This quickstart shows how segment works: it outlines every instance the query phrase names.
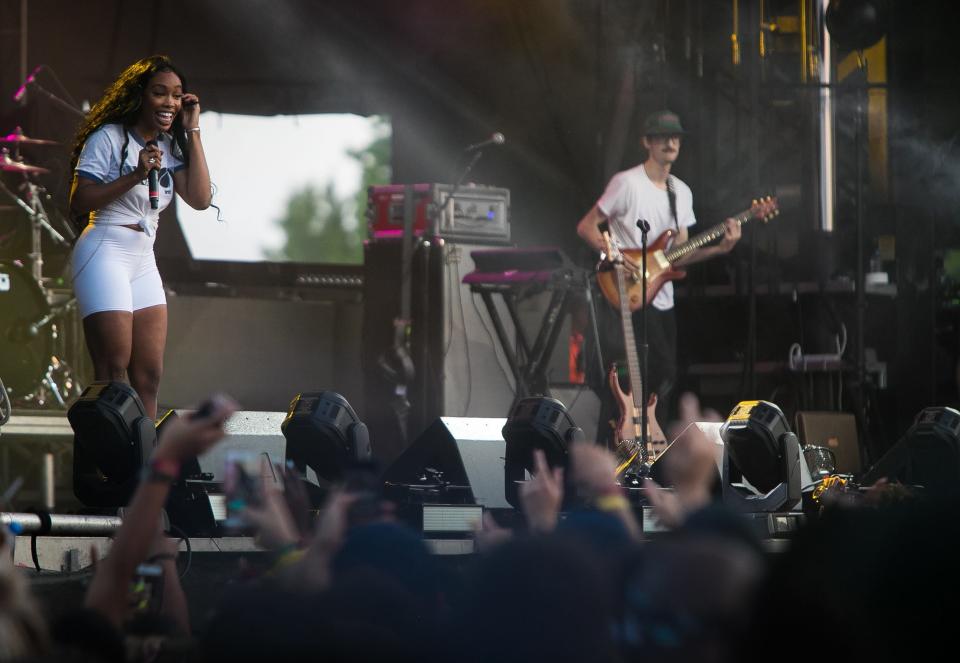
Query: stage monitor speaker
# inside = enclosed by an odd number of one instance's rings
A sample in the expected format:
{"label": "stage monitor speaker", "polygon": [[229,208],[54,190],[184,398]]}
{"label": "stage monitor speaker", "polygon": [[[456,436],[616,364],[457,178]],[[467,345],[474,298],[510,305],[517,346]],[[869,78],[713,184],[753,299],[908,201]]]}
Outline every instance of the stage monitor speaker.
{"label": "stage monitor speaker", "polygon": [[[389,368],[395,355],[396,319],[400,317],[402,274],[402,247],[400,239],[378,239],[365,244],[364,311],[362,342],[362,360],[364,379],[364,407],[357,411],[369,428],[374,456],[386,466],[437,417],[503,417],[510,410],[515,390],[512,373],[495,340],[495,331],[487,311],[461,279],[475,268],[470,252],[481,246],[442,241],[416,242],[412,254],[410,274],[411,304],[410,353],[415,375],[411,383],[401,386],[391,378]],[[508,337],[516,333],[504,303],[496,301]],[[409,410],[404,410],[404,399],[409,403]]]}
{"label": "stage monitor speaker", "polygon": [[927,494],[956,496],[960,491],[960,411],[949,407],[927,407],[918,414],[914,423],[903,436],[865,475],[860,482],[864,485],[871,485],[882,478],[923,487]]}
{"label": "stage monitor speaker", "polygon": [[501,432],[506,418],[484,418],[442,417],[435,420],[387,469],[383,477],[389,495],[421,495],[424,502],[477,504],[487,508],[511,508],[504,498],[504,467],[505,445]]}
{"label": "stage monitor speaker", "polygon": [[797,432],[802,446],[817,446],[829,449],[836,459],[836,473],[858,475],[862,470],[859,447],[856,420],[854,415],[849,413],[835,412],[807,411],[797,413]]}
{"label": "stage monitor speaker", "polygon": [[[225,423],[225,437],[205,453],[182,467],[180,480],[174,484],[166,504],[166,509],[171,522],[190,536],[212,536],[219,533],[219,527],[227,517],[227,512],[223,484],[225,480],[227,459],[230,454],[256,455],[267,461],[270,467],[270,478],[275,482],[280,480],[274,467],[285,464],[286,441],[279,428],[287,413],[279,412],[237,411]],[[171,417],[189,416],[192,410],[173,410],[163,416],[158,425],[159,434],[162,440],[164,426]],[[315,474],[311,482],[316,484]]]}
{"label": "stage monitor speaker", "polygon": [[[710,442],[713,452],[713,458],[717,471],[712,493],[718,498],[723,494],[723,482],[732,482],[752,488],[749,483],[735,466],[730,469],[728,461],[728,476],[724,477],[725,455],[725,447],[721,432],[721,428],[724,422],[693,422],[686,427],[668,446],[658,457],[651,467],[651,477],[663,487],[672,487],[672,479],[668,469],[671,462],[686,462],[684,456],[690,452],[689,446],[694,440],[694,435],[701,434]],[[813,482],[806,460],[798,448],[796,454],[800,489],[804,490],[809,489]]]}
{"label": "stage monitor speaker", "polygon": [[273,465],[284,465],[286,458],[286,441],[281,431],[281,424],[286,416],[286,412],[237,411],[225,424],[226,437],[197,459],[202,473],[212,475],[212,481],[223,483],[227,456],[232,452],[240,452],[260,454]]}
{"label": "stage monitor speaker", "polygon": [[[220,528],[227,516],[226,498],[223,491],[227,460],[230,455],[258,456],[268,462],[270,476],[275,481],[279,480],[275,467],[284,465],[286,452],[286,440],[280,430],[280,425],[286,415],[286,412],[259,412],[242,411],[233,413],[224,426],[226,435],[208,451],[182,467],[179,480],[172,487],[165,506],[171,522],[189,536],[212,536],[222,533]],[[171,410],[161,418],[157,429],[162,440],[164,427],[171,418],[189,416],[192,410]]]}

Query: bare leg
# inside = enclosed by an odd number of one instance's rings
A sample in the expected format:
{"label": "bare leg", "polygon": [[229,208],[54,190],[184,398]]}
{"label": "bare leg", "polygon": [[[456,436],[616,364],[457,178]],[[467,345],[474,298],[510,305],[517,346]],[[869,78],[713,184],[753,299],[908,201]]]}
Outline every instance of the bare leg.
{"label": "bare leg", "polygon": [[132,315],[132,347],[129,365],[130,384],[136,390],[144,405],[147,415],[156,420],[157,408],[157,397],[163,366],[163,359],[167,330],[167,305],[158,305],[135,311]]}
{"label": "bare leg", "polygon": [[128,311],[104,311],[89,315],[83,319],[85,338],[93,363],[95,379],[99,381],[106,380],[125,381],[127,377],[127,369],[130,363],[132,343],[133,315]]}

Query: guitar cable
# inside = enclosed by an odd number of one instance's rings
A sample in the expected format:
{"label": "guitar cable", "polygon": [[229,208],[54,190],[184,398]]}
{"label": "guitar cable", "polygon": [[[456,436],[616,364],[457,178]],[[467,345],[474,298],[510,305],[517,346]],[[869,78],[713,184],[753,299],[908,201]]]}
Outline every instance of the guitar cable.
{"label": "guitar cable", "polygon": [[457,299],[459,303],[459,308],[464,344],[464,353],[466,361],[467,373],[467,393],[463,416],[467,416],[472,398],[472,371],[469,342],[465,321],[465,317],[462,299],[459,295],[460,282],[461,282],[459,266],[461,261],[456,260],[454,264],[456,282],[458,293]]}

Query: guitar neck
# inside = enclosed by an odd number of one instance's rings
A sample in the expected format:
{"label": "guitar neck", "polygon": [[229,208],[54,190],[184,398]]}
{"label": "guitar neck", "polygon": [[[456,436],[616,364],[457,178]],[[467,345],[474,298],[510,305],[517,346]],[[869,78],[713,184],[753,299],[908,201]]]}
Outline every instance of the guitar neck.
{"label": "guitar neck", "polygon": [[[666,258],[671,263],[695,250],[704,246],[723,236],[725,229],[725,223],[722,222],[710,228],[706,231],[681,244],[674,247],[664,254]],[[748,209],[732,217],[740,226],[744,225],[751,219],[753,215],[752,211]]]}
{"label": "guitar neck", "polygon": [[635,340],[632,318],[627,290],[625,283],[626,275],[626,269],[621,265],[616,265],[617,281],[619,293],[621,320],[629,378],[631,387],[631,397],[635,408],[639,411],[642,397],[641,375]]}

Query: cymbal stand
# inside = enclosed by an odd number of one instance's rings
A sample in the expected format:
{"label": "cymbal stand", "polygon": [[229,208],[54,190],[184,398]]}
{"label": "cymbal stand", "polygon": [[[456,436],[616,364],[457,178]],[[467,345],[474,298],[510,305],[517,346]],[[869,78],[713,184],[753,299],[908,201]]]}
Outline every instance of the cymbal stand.
{"label": "cymbal stand", "polygon": [[46,230],[53,240],[62,245],[70,244],[50,223],[45,209],[42,203],[40,193],[44,188],[34,183],[25,174],[25,181],[23,188],[26,194],[26,201],[12,192],[1,180],[0,188],[17,204],[23,209],[30,219],[31,223],[31,250],[28,256],[30,263],[32,275],[37,282],[42,285],[42,272],[41,231]]}
{"label": "cymbal stand", "polygon": [[[26,173],[22,187],[26,200],[14,193],[0,180],[0,188],[8,197],[21,207],[30,219],[31,225],[31,250],[28,256],[32,276],[49,301],[50,293],[43,283],[42,230],[46,230],[54,241],[65,246],[70,244],[49,222],[49,218],[42,202],[43,187],[32,182]],[[45,407],[48,392],[62,409],[67,407],[66,398],[79,395],[80,387],[68,363],[54,354],[50,359],[47,369],[39,387],[33,392],[24,396],[23,403]],[[67,302],[51,309],[42,319],[29,325],[30,333],[36,334],[49,327],[49,332],[55,339],[61,333],[54,321],[64,315],[74,306],[76,299],[71,297]]]}

